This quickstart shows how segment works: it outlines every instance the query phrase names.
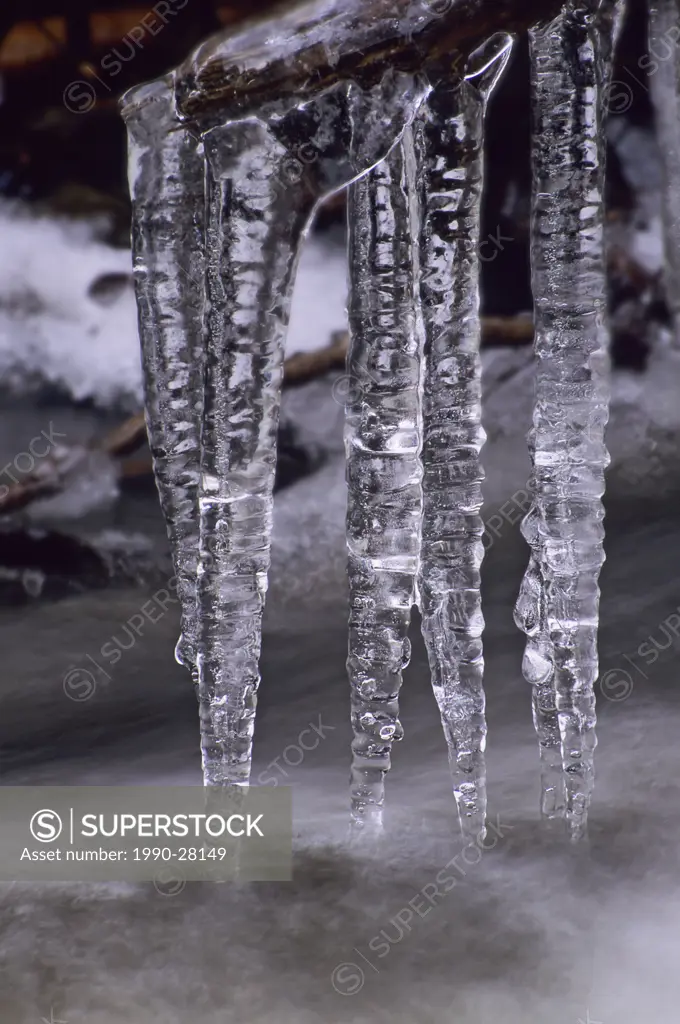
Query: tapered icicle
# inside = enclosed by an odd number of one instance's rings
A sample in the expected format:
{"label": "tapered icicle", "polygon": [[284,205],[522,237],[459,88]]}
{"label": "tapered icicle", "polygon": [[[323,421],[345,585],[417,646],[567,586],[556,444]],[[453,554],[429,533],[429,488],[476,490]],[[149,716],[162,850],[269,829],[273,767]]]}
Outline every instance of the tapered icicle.
{"label": "tapered icicle", "polygon": [[262,618],[269,563],[277,431],[284,344],[296,266],[303,239],[317,202],[334,189],[345,186],[385,157],[413,117],[426,88],[411,76],[389,71],[378,85],[366,91],[345,82],[314,100],[283,112],[279,106],[261,116],[212,128],[203,136],[208,164],[206,370],[201,447],[198,675],[204,773],[207,784],[248,784],[259,672]]}
{"label": "tapered icicle", "polygon": [[419,591],[423,633],[449,753],[455,796],[464,835],[476,836],[485,829],[486,799],[485,760],[486,731],[482,641],[483,621],[480,592],[480,568],[483,556],[481,506],[483,472],[479,455],[485,436],[481,423],[481,384],[479,298],[479,243],[483,164],[483,123],[487,98],[506,65],[512,43],[510,36],[498,34],[469,58],[466,77],[458,84],[441,84],[429,97],[426,110],[414,127],[421,164],[425,216],[421,247],[421,297],[426,335],[423,411],[423,485],[424,505]]}
{"label": "tapered icicle", "polygon": [[[570,2],[558,18],[531,31],[532,83],[534,99],[532,257],[537,378],[533,426],[529,440],[533,464],[531,485],[535,500],[522,529],[533,551],[516,610],[517,624],[528,633],[523,672],[533,687],[534,714],[543,760],[543,812],[549,817],[561,814],[563,801],[570,834],[575,839],[585,835],[593,777],[593,754],[596,742],[594,685],[597,677],[598,578],[603,561],[603,512],[604,470],[609,461],[603,436],[608,416],[609,371],[604,246],[604,116],[613,45],[623,13],[623,0]],[[556,749],[559,731],[563,779],[558,779]]]}
{"label": "tapered icicle", "polygon": [[211,130],[204,139],[208,163],[206,364],[204,413],[201,442],[198,683],[202,731],[201,739],[205,782],[211,785],[244,785],[249,780],[259,666],[262,618],[270,556],[277,432],[285,334],[289,315],[295,265],[311,208],[302,188],[286,182],[283,163],[286,152],[259,121],[251,120]]}
{"label": "tapered icicle", "polygon": [[664,184],[663,197],[663,220],[665,261],[664,270],[667,302],[672,314],[676,347],[680,345],[680,0],[650,0],[649,53],[646,58],[647,66],[643,69],[647,72],[655,112],[656,132],[662,156]]}
{"label": "tapered icicle", "polygon": [[408,130],[403,141],[385,162],[350,188],[348,205],[350,281],[349,313],[350,337],[346,434],[348,497],[347,533],[350,606],[348,670],[351,688],[351,713],[354,736],[351,791],[353,823],[358,826],[380,827],[384,795],[384,775],[389,768],[392,743],[403,736],[397,708],[403,670],[410,658],[409,628],[419,557],[422,500],[420,455],[422,440],[421,407],[422,326],[416,296],[420,209],[416,185],[417,168],[412,135]]}
{"label": "tapered icicle", "polygon": [[182,613],[182,633],[177,648],[177,659],[192,668],[195,664],[196,630],[196,576],[198,560],[198,510],[199,440],[203,393],[203,353],[202,336],[204,292],[204,179],[202,143],[175,122],[170,79],[163,79],[127,92],[122,105],[129,136],[130,185],[133,213],[133,261],[144,374],[147,428],[158,490],[170,540]]}

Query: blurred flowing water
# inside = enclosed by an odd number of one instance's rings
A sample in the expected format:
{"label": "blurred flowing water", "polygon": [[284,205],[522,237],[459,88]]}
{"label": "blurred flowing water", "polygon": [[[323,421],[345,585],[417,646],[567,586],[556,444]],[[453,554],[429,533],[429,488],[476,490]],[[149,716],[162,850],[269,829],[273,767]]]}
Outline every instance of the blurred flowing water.
{"label": "blurred flowing water", "polygon": [[[290,410],[310,436],[322,437],[330,458],[318,474],[277,495],[272,582],[267,610],[253,779],[294,786],[296,871],[292,883],[189,885],[175,897],[161,896],[152,885],[1,885],[0,1004],[3,1024],[55,1021],[98,1024],[195,1021],[199,1024],[311,1024],[323,1021],[486,1024],[526,1022],[626,1024],[675,1020],[678,898],[680,695],[672,617],[680,602],[673,566],[678,555],[676,431],[668,413],[663,460],[649,460],[648,441],[633,434],[626,395],[661,410],[674,389],[673,366],[660,370],[668,391],[654,378],[618,381],[610,439],[615,456],[607,508],[607,559],[603,579],[597,775],[589,849],[572,849],[538,830],[538,760],[527,685],[520,676],[522,640],[512,621],[512,606],[527,556],[516,522],[527,468],[522,436],[529,414],[530,376],[503,354],[488,368],[487,549],[484,571],[489,738],[489,798],[496,839],[486,850],[460,847],[441,730],[423,649],[413,629],[414,657],[405,677],[402,718],[406,731],[387,781],[387,849],[381,853],[346,847],[349,729],[347,684],[342,411],[332,399],[331,381],[321,381],[290,398]],[[193,687],[172,658],[179,620],[176,604],[130,643],[129,621],[163,588],[163,528],[151,490],[124,497],[114,515],[122,529],[143,532],[158,549],[160,584],[114,589],[0,612],[2,647],[0,742],[4,784],[200,783],[197,718]],[[297,764],[300,732],[314,724],[323,737]],[[31,437],[43,410],[14,433]],[[101,651],[107,643],[121,653],[114,665]]]}

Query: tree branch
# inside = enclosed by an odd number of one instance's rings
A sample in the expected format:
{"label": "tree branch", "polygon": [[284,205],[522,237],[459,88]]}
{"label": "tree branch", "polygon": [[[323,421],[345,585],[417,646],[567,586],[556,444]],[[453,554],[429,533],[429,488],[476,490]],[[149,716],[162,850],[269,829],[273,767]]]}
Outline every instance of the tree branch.
{"label": "tree branch", "polygon": [[[386,65],[413,73],[439,64],[452,70],[483,41],[498,31],[519,32],[542,20],[556,16],[562,5],[561,0],[346,0],[342,5],[325,0],[283,3],[266,17],[209,38],[175,72],[179,110],[188,118],[203,118],[225,114],[243,116],[269,102],[293,95],[303,99],[316,95],[336,82],[351,79],[368,85],[382,77]],[[271,47],[272,35],[280,39],[280,46]]]}

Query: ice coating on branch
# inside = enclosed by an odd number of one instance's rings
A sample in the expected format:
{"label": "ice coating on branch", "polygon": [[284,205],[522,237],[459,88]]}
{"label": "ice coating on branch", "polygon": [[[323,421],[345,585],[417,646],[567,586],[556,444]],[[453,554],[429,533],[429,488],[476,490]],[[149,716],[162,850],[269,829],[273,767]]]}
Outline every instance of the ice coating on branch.
{"label": "ice coating on branch", "polygon": [[526,679],[532,684],[534,713],[543,764],[542,811],[549,818],[565,813],[570,834],[575,840],[585,835],[593,781],[595,737],[595,683],[598,673],[597,640],[600,571],[604,558],[603,504],[604,471],[609,461],[604,436],[608,413],[609,380],[603,196],[605,154],[603,124],[612,50],[623,9],[623,1],[569,3],[557,19],[530,31],[534,114],[533,152],[532,277],[535,308],[536,397],[532,430],[529,439],[533,468],[530,484],[535,500],[522,528],[532,553],[516,609],[516,620],[528,637],[523,666]]}
{"label": "ice coating on branch", "polygon": [[559,0],[510,0],[490,4],[489,0],[281,0],[271,18],[249,18],[245,23],[211,37],[190,54],[175,73],[178,108],[183,117],[210,119],[216,124],[225,119],[259,114],[266,104],[280,102],[288,109],[292,102],[302,102],[342,82],[354,81],[366,88],[376,85],[390,66],[411,74],[449,67],[457,54],[465,56],[481,46],[493,31],[511,33],[523,30],[541,18],[554,17],[560,8]]}
{"label": "ice coating on branch", "polygon": [[134,273],[144,374],[147,428],[158,490],[170,540],[182,613],[182,635],[177,647],[177,660],[191,668],[195,663],[196,633],[196,578],[198,559],[198,486],[200,467],[199,441],[203,394],[204,214],[204,164],[202,143],[175,122],[171,80],[164,79],[126,94],[123,110],[129,137],[129,172],[133,214],[132,235]]}
{"label": "ice coating on branch", "polygon": [[483,130],[486,101],[507,63],[512,43],[511,37],[499,33],[469,58],[463,82],[442,83],[433,92],[415,128],[424,210],[420,260],[420,289],[425,332],[425,360],[423,390],[423,524],[418,586],[423,632],[449,754],[454,792],[464,833],[474,837],[484,830],[486,809],[485,750],[486,734],[480,569],[483,556],[481,507],[483,471],[479,455],[486,436],[481,424],[481,381],[479,299],[479,241],[483,176]]}
{"label": "ice coating on branch", "polygon": [[145,373],[149,429],[159,489],[173,549],[183,609],[183,634],[177,654],[194,672],[199,696],[204,779],[209,785],[240,785],[248,783],[259,669],[262,617],[269,565],[273,490],[284,343],[297,260],[314,208],[326,194],[343,187],[385,158],[413,117],[428,88],[422,79],[386,69],[379,82],[366,90],[351,82],[342,82],[313,99],[266,105],[258,116],[232,121],[183,124],[177,120],[170,78],[130,92],[123,103],[130,136],[130,180],[134,204],[136,277]]}
{"label": "ice coating on branch", "polygon": [[655,114],[656,132],[662,156],[664,182],[663,199],[663,215],[666,299],[672,314],[676,346],[680,346],[680,4],[679,0],[650,0],[649,49],[647,72]]}
{"label": "ice coating on branch", "polygon": [[403,736],[397,708],[403,670],[410,658],[409,626],[418,569],[422,512],[421,453],[422,437],[421,392],[423,336],[416,291],[420,218],[416,160],[411,131],[407,131],[403,141],[386,161],[350,188],[348,211],[350,280],[349,315],[351,341],[348,358],[346,432],[348,499],[347,532],[350,605],[348,671],[351,689],[352,745],[352,814],[355,825],[380,825],[384,795],[384,773],[389,770],[392,743]]}

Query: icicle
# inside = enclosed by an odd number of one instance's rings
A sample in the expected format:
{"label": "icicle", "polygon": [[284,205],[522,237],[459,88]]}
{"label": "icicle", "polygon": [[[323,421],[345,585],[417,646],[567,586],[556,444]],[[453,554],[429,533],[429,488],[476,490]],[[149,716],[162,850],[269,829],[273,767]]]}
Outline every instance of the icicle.
{"label": "icicle", "polygon": [[562,813],[562,779],[558,779],[557,738],[559,731],[566,817],[572,838],[584,836],[593,778],[593,753],[596,741],[594,684],[597,677],[598,578],[603,560],[603,512],[604,470],[609,461],[603,437],[608,415],[608,367],[603,217],[604,149],[604,104],[614,39],[624,10],[622,0],[569,3],[558,18],[531,31],[532,79],[534,97],[532,263],[536,339],[537,379],[533,427],[529,440],[532,457],[534,503],[522,530],[533,551],[516,610],[517,623],[528,635],[523,672],[533,687],[534,716],[543,758],[543,812],[549,817]]}
{"label": "icicle", "polygon": [[422,325],[416,300],[417,256],[420,211],[416,186],[416,162],[411,131],[385,162],[350,188],[348,209],[350,281],[349,316],[351,341],[348,359],[349,391],[346,426],[348,497],[347,536],[349,556],[350,616],[348,665],[354,734],[351,795],[353,823],[358,826],[380,826],[384,794],[384,775],[389,768],[392,743],[403,736],[397,710],[403,670],[410,658],[408,634],[419,556],[422,503],[420,454],[422,439],[421,404]]}
{"label": "icicle", "polygon": [[213,129],[203,138],[209,163],[207,215],[207,341],[204,410],[201,442],[198,685],[201,717],[204,776],[208,785],[246,784],[249,776],[259,667],[262,616],[269,564],[278,417],[284,343],[296,260],[310,213],[310,204],[301,187],[286,186],[282,165],[287,152],[256,119]]}
{"label": "icicle", "polygon": [[650,88],[655,111],[656,130],[663,161],[664,186],[663,197],[663,227],[664,231],[666,299],[672,313],[676,345],[680,345],[680,4],[679,0],[650,0],[649,56],[646,70],[649,76]]}
{"label": "icicle", "polygon": [[426,87],[412,77],[388,71],[379,85],[366,92],[349,82],[289,111],[263,111],[261,116],[210,128],[203,137],[208,162],[206,372],[201,444],[198,687],[201,712],[203,764],[207,784],[240,785],[248,783],[259,671],[262,617],[269,565],[277,430],[284,345],[296,265],[303,239],[317,203],[332,190],[344,186],[384,158],[414,115]]}
{"label": "icicle", "polygon": [[172,549],[178,591],[182,608],[182,635],[177,647],[177,659],[190,667],[195,665],[196,579],[198,549],[198,506],[199,440],[202,399],[202,326],[204,287],[203,200],[203,146],[175,121],[170,78],[128,91],[122,103],[129,134],[130,183],[133,211],[133,260],[146,393],[147,426],[156,479]]}
{"label": "icicle", "polygon": [[463,82],[440,85],[430,96],[426,112],[418,120],[415,131],[421,162],[425,217],[421,248],[421,290],[426,337],[425,346],[423,477],[424,510],[419,587],[422,628],[448,748],[458,809],[464,833],[475,836],[484,829],[486,806],[484,753],[486,737],[482,642],[483,620],[480,595],[480,566],[483,557],[481,508],[483,472],[479,455],[485,436],[481,423],[481,384],[479,302],[479,241],[483,164],[483,124],[486,102],[510,55],[512,38],[499,34],[469,58]]}

